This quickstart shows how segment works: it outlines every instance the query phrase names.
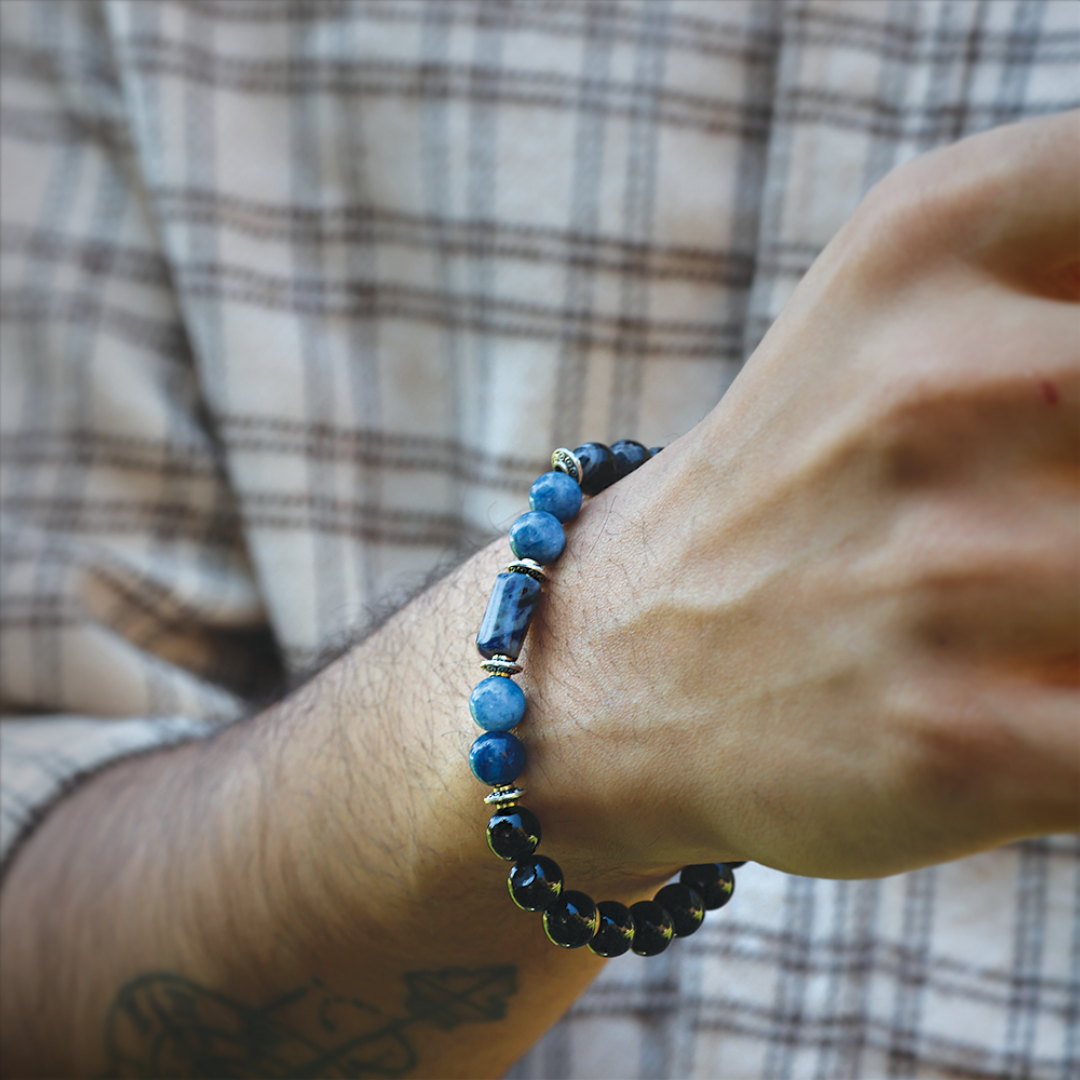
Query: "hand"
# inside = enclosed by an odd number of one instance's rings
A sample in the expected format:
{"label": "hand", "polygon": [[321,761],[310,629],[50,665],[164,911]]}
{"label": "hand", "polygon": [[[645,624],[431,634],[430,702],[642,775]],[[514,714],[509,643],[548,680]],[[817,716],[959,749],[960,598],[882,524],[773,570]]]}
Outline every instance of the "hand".
{"label": "hand", "polygon": [[1071,114],[999,129],[918,159],[881,182],[822,255],[722,403],[699,427],[590,504],[574,528],[527,653],[532,697],[530,800],[544,802],[545,852],[585,851],[594,859],[673,867],[690,860],[749,858],[790,872],[831,878],[884,875],[969,854],[1020,837],[1080,827],[1080,459],[1080,115]]}

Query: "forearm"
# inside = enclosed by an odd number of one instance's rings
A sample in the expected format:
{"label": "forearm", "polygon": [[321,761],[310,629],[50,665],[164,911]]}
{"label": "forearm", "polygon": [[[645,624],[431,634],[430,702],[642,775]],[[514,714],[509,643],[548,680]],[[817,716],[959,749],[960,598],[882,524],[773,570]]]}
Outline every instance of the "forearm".
{"label": "forearm", "polygon": [[[506,554],[502,543],[482,553],[280,706],[211,740],[117,765],[83,786],[53,811],[12,866],[2,896],[2,995],[5,1072],[22,1075],[124,1072],[125,1062],[163,1053],[189,1057],[175,1066],[196,1075],[220,1074],[223,1059],[264,1076],[319,1072],[334,1055],[437,1076],[497,1074],[547,1028],[596,974],[602,962],[583,950],[567,955],[546,942],[538,918],[515,911],[505,891],[506,869],[484,844],[483,789],[468,772],[466,757],[472,733],[465,702],[478,670],[471,641],[492,578]],[[625,901],[646,895],[665,874],[659,870],[609,881],[561,856],[569,877]]]}

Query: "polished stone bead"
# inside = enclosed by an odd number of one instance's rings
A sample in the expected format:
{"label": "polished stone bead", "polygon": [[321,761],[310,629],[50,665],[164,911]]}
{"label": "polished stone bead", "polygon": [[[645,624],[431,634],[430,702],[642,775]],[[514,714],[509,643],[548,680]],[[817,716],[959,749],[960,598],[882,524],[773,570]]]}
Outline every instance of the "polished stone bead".
{"label": "polished stone bead", "polygon": [[525,748],[515,736],[507,732],[485,732],[476,739],[470,750],[469,757],[470,766],[475,776],[484,783],[493,786],[504,785],[513,782],[523,771],[526,761]]}
{"label": "polished stone bead", "polygon": [[500,654],[516,660],[520,652],[541,590],[540,583],[527,575],[507,572],[498,574],[477,638],[477,646],[480,653],[486,660]]}
{"label": "polished stone bead", "polygon": [[631,948],[635,954],[647,957],[657,955],[662,952],[670,945],[674,935],[672,918],[662,906],[653,901],[646,900],[635,903],[629,910],[633,918],[635,928]]}
{"label": "polished stone bead", "polygon": [[472,717],[481,728],[490,731],[507,731],[519,724],[524,717],[526,709],[526,700],[523,691],[510,678],[502,676],[492,676],[477,684],[470,697],[469,704]]}
{"label": "polished stone bead", "polygon": [[631,440],[621,440],[611,445],[611,449],[616,459],[617,476],[620,479],[632,472],[650,458],[650,451],[641,443]]}
{"label": "polished stone bead", "polygon": [[725,865],[732,870],[737,869],[745,865],[746,865],[747,861],[740,861],[728,862],[723,865]]}
{"label": "polished stone bead", "polygon": [[701,895],[706,910],[716,910],[724,906],[731,898],[735,885],[735,880],[732,871],[732,864],[713,863],[691,865],[683,868],[679,881]]}
{"label": "polished stone bead", "polygon": [[563,875],[561,870],[553,860],[544,856],[534,856],[515,863],[508,878],[508,888],[512,899],[517,906],[528,911],[542,911],[559,897],[563,887]]}
{"label": "polished stone bead", "polygon": [[665,448],[661,446],[656,446],[649,448],[650,457],[654,457],[662,451]]}
{"label": "polished stone bead", "polygon": [[574,890],[566,890],[543,911],[543,926],[546,934],[553,943],[565,948],[577,948],[587,945],[596,933],[599,921],[597,906],[589,896],[582,892]]}
{"label": "polished stone bead", "polygon": [[529,511],[519,517],[511,527],[509,537],[511,549],[519,559],[531,559],[543,566],[554,562],[562,552],[565,546],[565,534],[561,522],[552,514],[542,511]]}
{"label": "polished stone bead", "polygon": [[515,806],[495,813],[490,819],[487,828],[487,839],[492,852],[500,858],[509,861],[524,860],[534,853],[541,839],[541,825],[536,815],[523,806]]}
{"label": "polished stone bead", "polygon": [[705,916],[704,898],[692,888],[682,883],[670,883],[659,890],[653,899],[668,912],[672,919],[674,934],[678,937],[687,937],[696,932],[702,924]]}
{"label": "polished stone bead", "polygon": [[606,900],[597,904],[599,924],[596,934],[588,946],[589,950],[599,957],[611,958],[623,955],[631,948],[634,934],[634,920],[628,908],[618,902]]}
{"label": "polished stone bead", "polygon": [[566,523],[573,519],[580,510],[583,499],[580,485],[567,474],[559,471],[550,471],[540,476],[530,487],[529,502],[532,510],[550,513],[562,523]]}
{"label": "polished stone bead", "polygon": [[585,495],[595,495],[609,486],[617,480],[617,465],[614,455],[609,447],[597,442],[588,442],[575,448],[573,452],[579,460],[582,469],[581,488]]}

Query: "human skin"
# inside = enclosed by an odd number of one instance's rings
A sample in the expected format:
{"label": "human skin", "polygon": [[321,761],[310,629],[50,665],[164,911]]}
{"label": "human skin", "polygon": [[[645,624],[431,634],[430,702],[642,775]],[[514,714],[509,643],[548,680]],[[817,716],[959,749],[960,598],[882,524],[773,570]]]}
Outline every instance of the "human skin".
{"label": "human skin", "polygon": [[[820,258],[720,405],[701,425],[589,504],[574,523],[524,652],[528,803],[544,823],[543,851],[561,863],[570,886],[628,903],[649,895],[683,863],[749,858],[791,873],[829,877],[876,877],[960,857],[1021,837],[1080,828],[1080,116],[1072,114],[1000,129],[923,157],[880,183]],[[463,703],[480,674],[471,642],[506,547],[501,540],[473,558],[289,699],[211,740],[121,763],[89,780],[54,808],[17,857],[0,897],[0,1020],[5,1075],[76,1075],[122,1070],[105,1043],[117,994],[143,974],[163,971],[230,1002],[255,1007],[318,981],[333,990],[337,1037],[360,1036],[410,1008],[405,988],[412,973],[498,972],[506,1016],[445,1027],[419,1021],[385,1036],[402,1072],[438,1077],[498,1075],[559,1016],[601,968],[598,958],[556,949],[505,894],[505,869],[483,845],[483,791],[464,765],[474,730]],[[301,1004],[282,1007],[293,1035],[327,1040],[319,1015]]]}

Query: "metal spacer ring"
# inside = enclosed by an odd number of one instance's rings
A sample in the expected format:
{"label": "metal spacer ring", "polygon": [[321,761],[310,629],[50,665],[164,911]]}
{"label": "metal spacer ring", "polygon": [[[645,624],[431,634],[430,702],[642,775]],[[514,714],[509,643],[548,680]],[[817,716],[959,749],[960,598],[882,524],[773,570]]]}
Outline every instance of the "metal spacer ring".
{"label": "metal spacer ring", "polygon": [[561,447],[553,451],[551,458],[552,469],[565,473],[580,484],[582,475],[582,470],[580,461],[574,453],[567,448]]}
{"label": "metal spacer ring", "polygon": [[509,785],[494,788],[492,792],[484,797],[484,803],[501,807],[514,804],[526,793],[526,789],[516,787]]}
{"label": "metal spacer ring", "polygon": [[523,669],[511,657],[497,654],[491,658],[483,660],[481,664],[482,669],[493,675],[499,675],[509,677],[520,673]]}
{"label": "metal spacer ring", "polygon": [[507,572],[524,574],[542,583],[546,583],[549,580],[541,565],[534,560],[526,558],[527,559],[520,559],[510,563],[507,567]]}

